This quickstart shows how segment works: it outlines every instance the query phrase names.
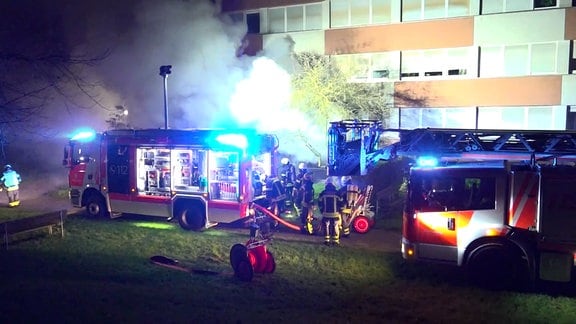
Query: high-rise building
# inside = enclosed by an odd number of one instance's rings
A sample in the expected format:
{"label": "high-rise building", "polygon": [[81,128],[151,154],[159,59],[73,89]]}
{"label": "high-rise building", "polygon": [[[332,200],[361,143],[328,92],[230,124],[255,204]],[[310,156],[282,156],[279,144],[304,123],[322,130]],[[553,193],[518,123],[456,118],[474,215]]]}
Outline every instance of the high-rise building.
{"label": "high-rise building", "polygon": [[297,52],[309,51],[327,55],[340,62],[350,62],[359,67],[353,81],[382,83],[396,93],[404,93],[421,100],[411,101],[392,96],[393,117],[385,123],[391,127],[409,128],[424,127],[500,129],[542,129],[553,130],[576,129],[576,0],[327,0],[323,1],[289,0],[222,0],[222,10],[247,25],[247,46],[244,52],[254,54],[270,45],[279,38],[288,36],[294,41],[293,50]]}

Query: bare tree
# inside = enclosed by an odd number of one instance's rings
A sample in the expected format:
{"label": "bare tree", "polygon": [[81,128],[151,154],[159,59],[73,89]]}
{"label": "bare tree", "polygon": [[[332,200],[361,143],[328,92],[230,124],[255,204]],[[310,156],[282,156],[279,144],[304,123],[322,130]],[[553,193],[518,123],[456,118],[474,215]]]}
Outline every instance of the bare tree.
{"label": "bare tree", "polygon": [[0,3],[0,17],[2,21],[0,29],[0,125],[6,134],[11,129],[38,130],[49,125],[43,125],[43,118],[46,117],[48,107],[56,103],[63,106],[72,113],[74,109],[98,106],[103,107],[98,100],[98,85],[88,80],[85,75],[86,68],[96,64],[104,59],[109,53],[105,50],[93,55],[74,53],[79,40],[69,37],[70,33],[65,26],[64,17],[51,7],[52,3],[8,0]]}

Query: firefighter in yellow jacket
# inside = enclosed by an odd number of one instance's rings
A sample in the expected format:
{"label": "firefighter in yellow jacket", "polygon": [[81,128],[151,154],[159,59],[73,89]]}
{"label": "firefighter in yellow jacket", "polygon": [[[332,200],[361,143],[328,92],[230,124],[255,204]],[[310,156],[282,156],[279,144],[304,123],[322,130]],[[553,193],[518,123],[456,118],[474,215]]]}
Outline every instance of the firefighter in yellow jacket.
{"label": "firefighter in yellow jacket", "polygon": [[8,164],[9,165],[5,165],[2,177],[0,177],[0,182],[2,189],[6,191],[9,203],[9,207],[15,207],[20,205],[19,196],[19,185],[21,181],[21,177],[16,171],[12,169],[12,166]]}
{"label": "firefighter in yellow jacket", "polygon": [[322,222],[325,236],[324,245],[339,245],[341,221],[340,211],[342,206],[342,200],[336,188],[330,178],[326,182],[325,189],[319,194],[318,201],[318,205],[322,215]]}

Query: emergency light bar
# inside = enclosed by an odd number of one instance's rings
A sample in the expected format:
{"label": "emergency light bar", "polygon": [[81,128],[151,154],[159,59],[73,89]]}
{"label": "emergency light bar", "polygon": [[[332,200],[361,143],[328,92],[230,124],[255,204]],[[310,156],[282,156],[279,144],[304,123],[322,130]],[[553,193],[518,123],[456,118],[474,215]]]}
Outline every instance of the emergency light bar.
{"label": "emergency light bar", "polygon": [[438,158],[431,156],[422,156],[418,158],[417,158],[416,162],[417,166],[422,167],[434,167],[438,166]]}
{"label": "emergency light bar", "polygon": [[248,145],[248,141],[245,135],[239,134],[221,134],[216,137],[216,141],[221,144],[233,146],[242,149],[246,149]]}
{"label": "emergency light bar", "polygon": [[96,132],[92,130],[78,130],[70,139],[70,140],[75,141],[87,142],[93,140],[96,136]]}

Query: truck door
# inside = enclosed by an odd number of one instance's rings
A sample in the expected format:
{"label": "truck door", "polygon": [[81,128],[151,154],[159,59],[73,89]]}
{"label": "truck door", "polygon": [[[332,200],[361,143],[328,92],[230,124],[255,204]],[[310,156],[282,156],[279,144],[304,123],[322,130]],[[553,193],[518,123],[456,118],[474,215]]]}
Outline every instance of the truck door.
{"label": "truck door", "polygon": [[540,176],[537,171],[512,171],[510,185],[510,198],[508,216],[508,225],[524,229],[536,229],[538,198],[538,190],[540,186]]}

